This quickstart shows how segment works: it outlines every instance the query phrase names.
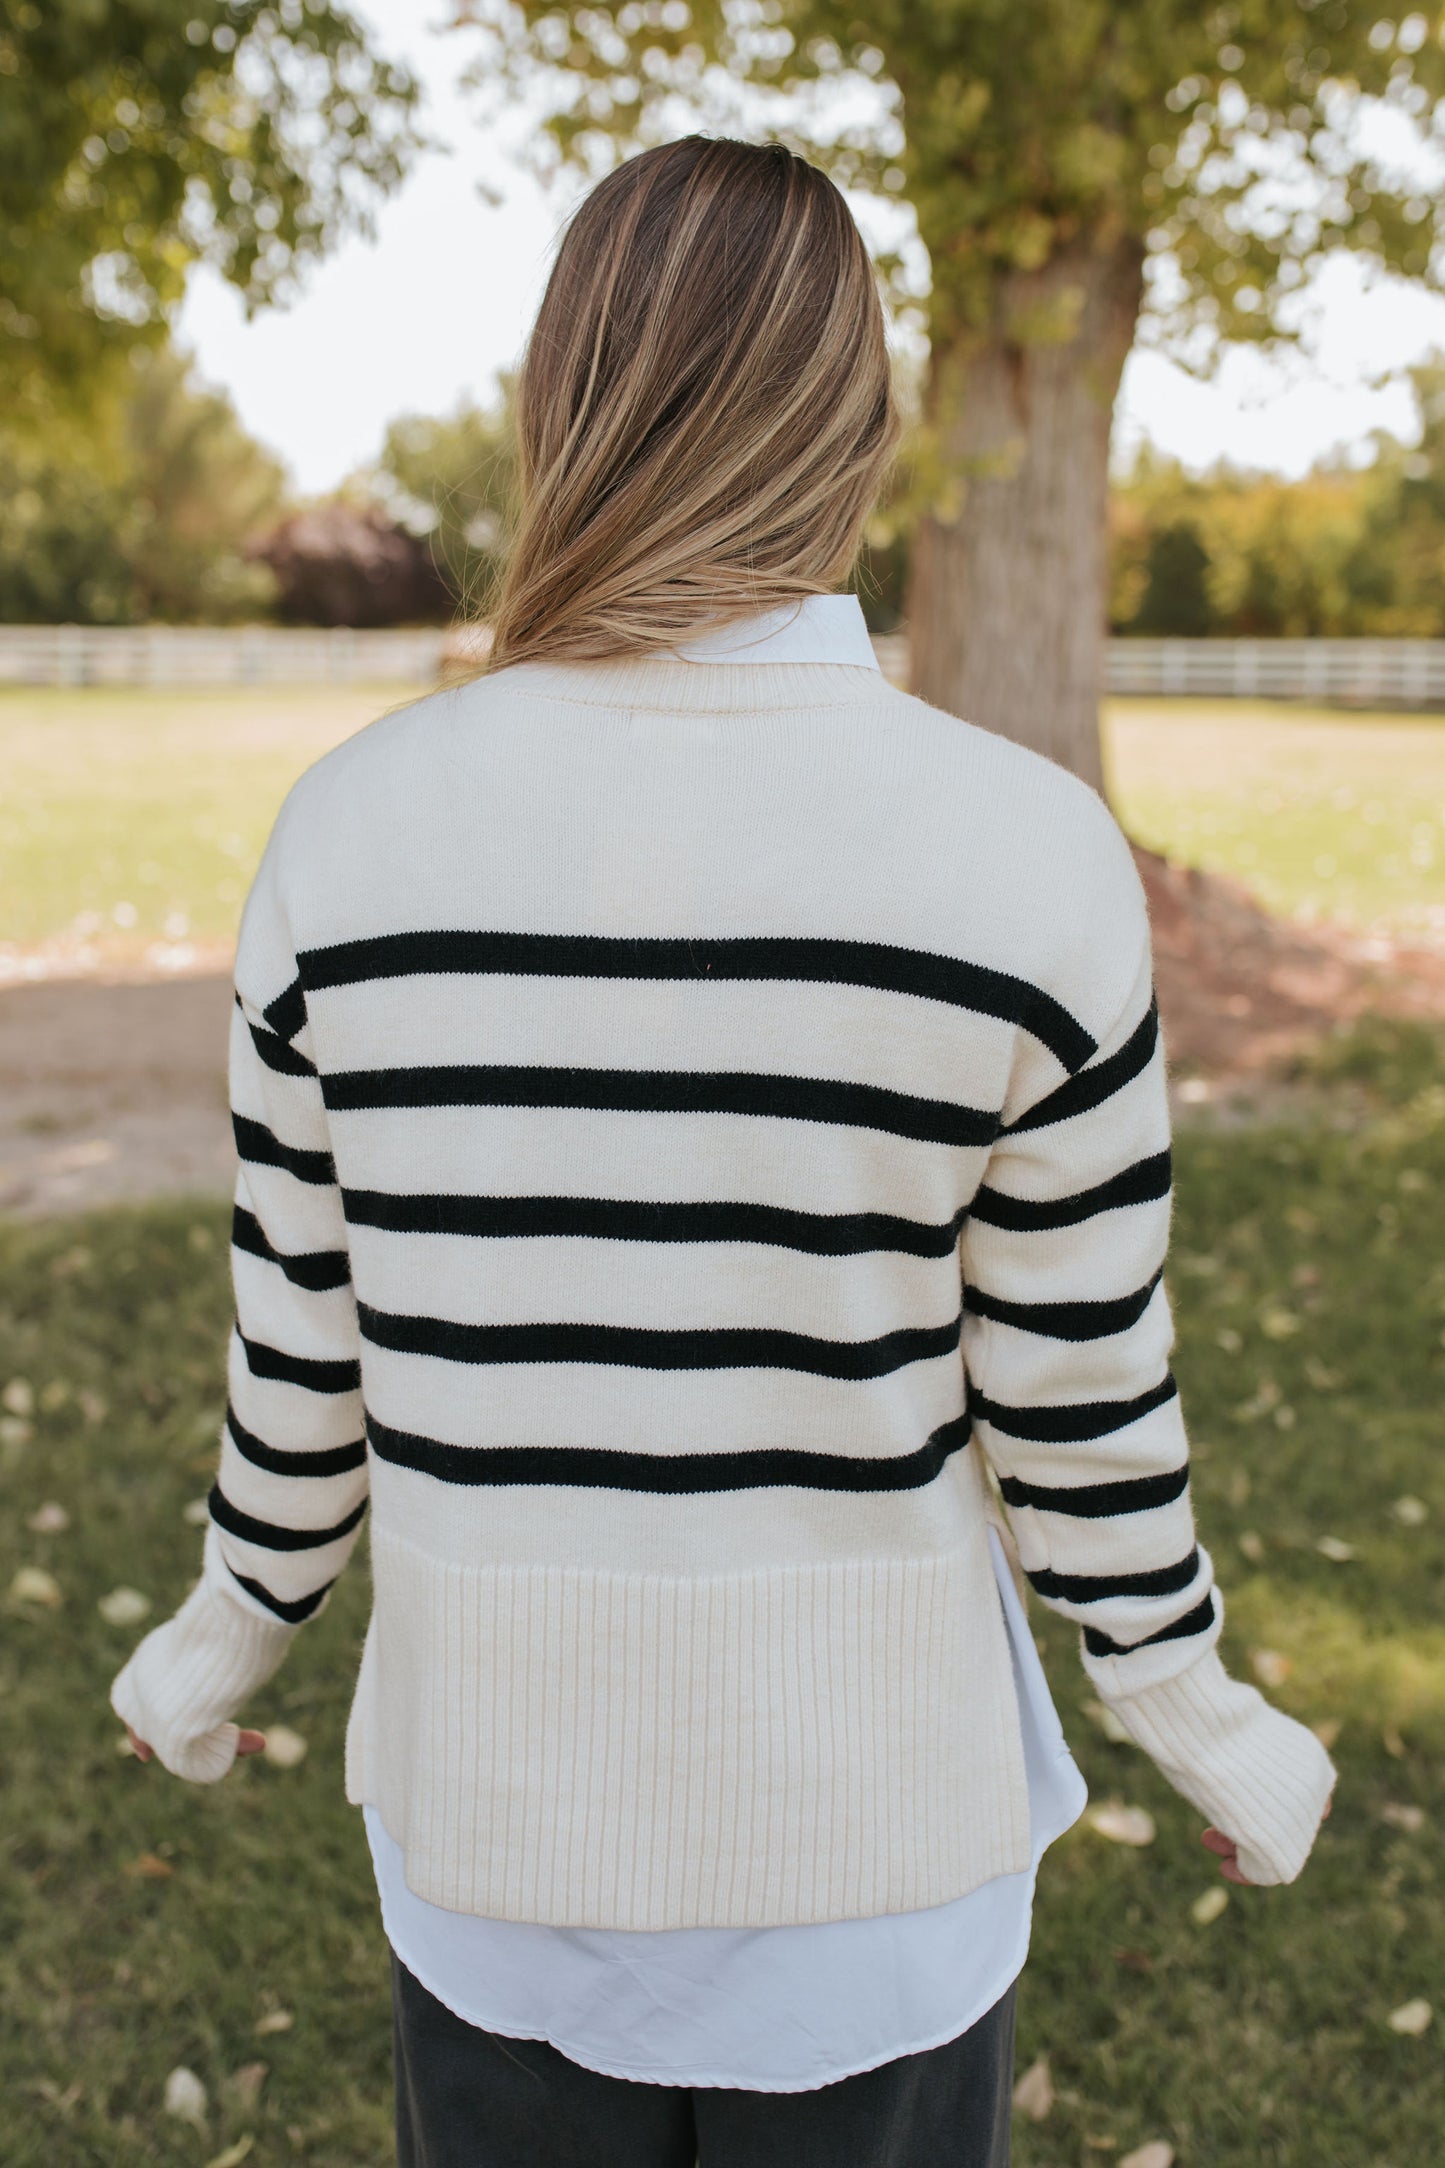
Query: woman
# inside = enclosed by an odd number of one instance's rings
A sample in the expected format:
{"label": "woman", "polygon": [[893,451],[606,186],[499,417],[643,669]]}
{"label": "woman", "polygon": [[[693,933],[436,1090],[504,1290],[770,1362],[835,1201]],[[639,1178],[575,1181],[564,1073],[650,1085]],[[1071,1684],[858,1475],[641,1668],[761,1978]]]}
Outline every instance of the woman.
{"label": "woman", "polygon": [[145,1753],[202,1782],[261,1742],[233,1723],[342,1570],[370,1500],[375,1598],[347,1740],[348,1797],[364,1806],[393,1954],[400,2159],[428,2168],[1005,2162],[1014,2003],[1038,1855],[1083,1803],[1004,1560],[991,1468],[1036,1594],[1083,1627],[1082,1661],[1098,1694],[1199,1811],[1231,1880],[1288,1882],[1307,1858],[1334,1779],[1322,1746],[1221,1668],[1210,1559],[1195,1543],[1161,1269],[1168,1220],[1168,1126],[1144,905],[1127,846],[1098,799],[1049,763],[890,689],[843,582],[896,435],[880,306],[865,249],[834,186],[785,150],[692,139],[638,156],[595,189],[562,242],[518,388],[523,513],[484,676],[376,723],[304,776],[283,809],[244,916],[231,1070],[239,1156],[231,1394],[201,1583],[120,1674],[113,1701]]}

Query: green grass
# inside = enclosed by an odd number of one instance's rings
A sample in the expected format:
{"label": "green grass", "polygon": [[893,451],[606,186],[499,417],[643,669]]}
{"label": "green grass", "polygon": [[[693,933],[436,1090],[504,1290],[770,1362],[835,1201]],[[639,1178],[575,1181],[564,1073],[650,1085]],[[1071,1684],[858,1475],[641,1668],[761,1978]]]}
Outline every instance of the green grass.
{"label": "green grass", "polygon": [[[230,939],[270,822],[294,777],[329,747],[405,696],[402,688],[352,688],[236,691],[0,691],[0,924],[6,940],[27,946],[78,932],[116,946],[168,938]],[[1397,930],[1445,934],[1445,719],[1343,715],[1280,703],[1134,700],[1108,704],[1106,738],[1117,806],[1130,832],[1169,855],[1242,878],[1275,910]]]}
{"label": "green grass", "polygon": [[1132,836],[1175,859],[1243,880],[1273,912],[1310,919],[1326,918],[1400,934],[1445,936],[1445,717],[1341,714],[1277,702],[1112,700],[1106,709],[1106,744],[1116,809]]}
{"label": "green grass", "polygon": [[[1339,1721],[1337,1806],[1303,1882],[1284,1892],[1235,1891],[1221,1919],[1201,1928],[1189,1907],[1215,1880],[1194,1816],[1133,1749],[1109,1745],[1089,1723],[1071,1628],[1036,1611],[1056,1697],[1094,1793],[1149,1807],[1159,1826],[1151,1848],[1125,1852],[1080,1827],[1047,1856],[1020,2012],[1020,2067],[1047,2052],[1059,2098],[1046,2122],[1019,2126],[1018,2168],[1073,2168],[1166,2137],[1184,2168],[1430,2168],[1445,2119],[1439,2028],[1415,2040],[1390,2030],[1388,2012],[1421,1994],[1445,2003],[1445,1904],[1438,1833],[1445,1822],[1445,1478],[1438,1444],[1445,1324],[1445,1054],[1425,1032],[1376,1026],[1327,1051],[1317,1064],[1321,1091],[1345,1095],[1354,1125],[1183,1137],[1173,1287],[1181,1334],[1178,1365],[1196,1447],[1199,1518],[1228,1596],[1226,1652],[1242,1672],[1258,1647],[1293,1660],[1278,1699],[1309,1722]],[[0,1432],[0,1596],[24,1563],[52,1571],[64,1598],[54,1610],[10,1603],[0,1644],[4,1841],[0,1853],[0,2086],[6,2168],[197,2168],[249,2134],[253,2167],[372,2168],[390,2158],[386,1969],[359,1817],[341,1799],[340,1746],[367,1598],[360,1562],[251,1713],[305,1734],[311,1754],[292,1771],[248,1762],[215,1790],[189,1789],[117,1755],[105,1687],[138,1631],[106,1626],[95,1604],[118,1583],[143,1589],[163,1616],[194,1572],[199,1537],[181,1509],[205,1490],[221,1406],[226,1296],[223,1207],[174,1204],[46,1226],[0,1226],[0,1384],[26,1382]],[[165,2074],[180,2063],[202,2076],[214,2107],[204,2136],[159,2112]],[[270,2068],[258,2109],[224,2105],[227,2076],[259,2058]],[[49,1499],[71,1512],[68,1533],[32,1534],[26,1518]],[[1390,1802],[1426,1810],[1419,1835],[1381,1819]],[[295,2015],[291,2031],[258,2038],[256,2024],[278,2006]],[[1314,1547],[1322,1535],[1348,1540],[1357,1555],[1334,1564]],[[1390,1509],[1404,1495],[1425,1503],[1424,1524],[1408,1526]],[[172,1871],[157,1880],[128,1871],[148,1854]]]}

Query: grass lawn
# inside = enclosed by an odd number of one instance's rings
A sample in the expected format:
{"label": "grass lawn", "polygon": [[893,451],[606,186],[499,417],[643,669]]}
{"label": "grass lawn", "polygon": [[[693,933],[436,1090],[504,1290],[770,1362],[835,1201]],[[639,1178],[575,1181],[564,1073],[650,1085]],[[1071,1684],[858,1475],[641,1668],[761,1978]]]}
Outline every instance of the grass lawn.
{"label": "grass lawn", "polygon": [[[407,694],[395,686],[252,691],[0,690],[0,938],[25,946],[73,932],[134,941],[229,938],[270,823],[288,786],[311,760]],[[1245,879],[1272,909],[1445,935],[1445,718],[1347,715],[1279,703],[1133,700],[1108,703],[1106,737],[1116,802],[1130,833],[1172,856]]]}
{"label": "grass lawn", "polygon": [[[1047,2053],[1058,2098],[1044,2122],[1019,2121],[1017,2168],[1076,2168],[1164,2138],[1184,2168],[1430,2168],[1445,2120],[1440,2022],[1417,2038],[1390,2029],[1389,2013],[1421,1995],[1445,2004],[1445,1903],[1438,1832],[1445,1821],[1445,1481],[1438,1444],[1445,1327],[1445,1050],[1421,1032],[1359,1034],[1332,1060],[1342,1104],[1373,1109],[1349,1127],[1191,1134],[1181,1139],[1174,1289],[1181,1339],[1178,1363],[1195,1443],[1200,1521],[1229,1598],[1225,1645],[1238,1670],[1266,1650],[1286,1669],[1277,1699],[1310,1722],[1339,1724],[1340,1795],[1306,1880],[1287,1892],[1233,1892],[1221,1916],[1199,1925],[1190,1907],[1217,1883],[1192,1814],[1134,1750],[1109,1744],[1090,1722],[1071,1627],[1036,1613],[1057,1698],[1097,1801],[1113,1795],[1156,1816],[1156,1842],[1126,1851],[1079,1827],[1046,1860],[1020,2023],[1020,2068]],[[158,1619],[179,1599],[196,1564],[199,1534],[182,1513],[206,1488],[220,1414],[226,1305],[224,1208],[205,1202],[0,1230],[1,1595],[22,1566],[52,1574],[58,1602],[8,1601],[0,1659],[5,1841],[0,1852],[0,2073],[6,2168],[139,2168],[140,2163],[377,2168],[390,2158],[386,1974],[359,1817],[341,1801],[340,1740],[367,1599],[360,1562],[251,1714],[303,1734],[311,1750],[299,1767],[246,1763],[215,1790],[188,1789],[119,1755],[104,1689],[140,1629],[107,1624],[96,1604],[121,1584],[145,1592]],[[164,2079],[177,2064],[197,2072],[212,2104],[202,2131],[162,2114]],[[49,1501],[67,1509],[69,1529],[45,1534],[27,1523]]]}
{"label": "grass lawn", "polygon": [[1176,859],[1243,880],[1273,912],[1445,938],[1445,717],[1321,711],[1279,702],[1133,699],[1106,704],[1106,748],[1117,810],[1130,835]]}

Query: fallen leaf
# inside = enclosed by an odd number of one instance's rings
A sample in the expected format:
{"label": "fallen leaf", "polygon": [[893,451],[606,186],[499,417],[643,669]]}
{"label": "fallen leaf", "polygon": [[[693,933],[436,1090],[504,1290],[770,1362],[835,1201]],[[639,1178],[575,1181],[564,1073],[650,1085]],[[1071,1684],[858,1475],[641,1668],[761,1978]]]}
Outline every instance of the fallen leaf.
{"label": "fallen leaf", "polygon": [[1320,1554],[1333,1562],[1344,1563],[1353,1560],[1357,1553],[1354,1545],[1333,1535],[1325,1535],[1318,1538],[1315,1547]]}
{"label": "fallen leaf", "polygon": [[70,1387],[64,1380],[52,1380],[41,1389],[38,1398],[38,1406],[42,1411],[53,1412],[66,1404],[70,1396]]}
{"label": "fallen leaf", "polygon": [[1296,1410],[1290,1404],[1284,1404],[1277,1407],[1274,1411],[1274,1421],[1277,1428],[1287,1431],[1293,1429],[1297,1420]]}
{"label": "fallen leaf", "polygon": [[238,2164],[252,2152],[254,2141],[252,2134],[246,2134],[215,2156],[206,2164],[206,2168],[238,2168]]}
{"label": "fallen leaf", "polygon": [[1115,1744],[1127,1744],[1132,1743],[1130,1734],[1114,1710],[1099,1701],[1091,1699],[1084,1702],[1084,1712],[1096,1725],[1106,1739]]}
{"label": "fallen leaf", "polygon": [[1207,1926],[1219,1917],[1227,1907],[1229,1902],[1228,1892],[1220,1883],[1204,1891],[1190,1906],[1190,1916],[1197,1925]]}
{"label": "fallen leaf", "polygon": [[205,2086],[194,2072],[185,2066],[178,2066],[171,2071],[165,2081],[163,2105],[165,2113],[204,2130],[208,2105],[208,2097]]}
{"label": "fallen leaf", "polygon": [[1406,1527],[1420,1527],[1428,1518],[1428,1506],[1416,1496],[1406,1494],[1393,1501],[1389,1511],[1397,1522]]}
{"label": "fallen leaf", "polygon": [[1236,1354],[1241,1351],[1243,1344],[1242,1338],[1238,1331],[1230,1327],[1221,1327],[1216,1334],[1216,1344],[1227,1354]]}
{"label": "fallen leaf", "polygon": [[35,1412],[35,1395],[32,1385],[23,1377],[12,1379],[0,1394],[0,1403],[10,1415],[27,1418]]}
{"label": "fallen leaf", "polygon": [[1424,1811],[1419,1805],[1386,1800],[1379,1809],[1380,1818],[1389,1825],[1411,1834],[1417,1833],[1425,1826],[1426,1816]]}
{"label": "fallen leaf", "polygon": [[33,1532],[43,1534],[56,1534],[65,1532],[70,1527],[70,1516],[64,1507],[56,1502],[51,1501],[43,1504],[28,1517],[26,1525]]}
{"label": "fallen leaf", "polygon": [[97,1425],[104,1420],[108,1412],[108,1404],[104,1398],[88,1388],[81,1388],[77,1394],[77,1403],[85,1420],[92,1425]]}
{"label": "fallen leaf", "polygon": [[1426,1999],[1416,1997],[1390,2012],[1387,2022],[1391,2029],[1399,2034],[1411,2037],[1421,2037],[1431,2024],[1433,2015],[1432,2007]]}
{"label": "fallen leaf", "polygon": [[1174,2148],[1164,2140],[1151,2141],[1121,2157],[1117,2168],[1172,2168],[1176,2158]]}
{"label": "fallen leaf", "polygon": [[1054,2092],[1047,2057],[1040,2057],[1032,2063],[1015,2084],[1013,2095],[1013,2105],[1016,2111],[1035,2122],[1040,2122],[1048,2116],[1054,2103]]}
{"label": "fallen leaf", "polygon": [[1113,2136],[1098,2134],[1085,2134],[1083,2142],[1087,2149],[1098,2151],[1112,2151],[1117,2150],[1118,2141]]}
{"label": "fallen leaf", "polygon": [[1091,1828],[1109,1841],[1130,1847],[1144,1847],[1155,1841],[1156,1829],[1153,1818],[1146,1810],[1116,1801],[1105,1801],[1090,1811],[1088,1818]]}
{"label": "fallen leaf", "polygon": [[1344,1726],[1342,1719],[1332,1717],[1321,1720],[1311,1727],[1315,1735],[1328,1752],[1333,1750]]}
{"label": "fallen leaf", "polygon": [[152,1607],[150,1598],[134,1588],[121,1585],[97,1601],[97,1609],[108,1624],[115,1626],[129,1626],[137,1623],[147,1615]]}
{"label": "fallen leaf", "polygon": [[1264,1544],[1259,1534],[1251,1529],[1241,1533],[1238,1539],[1238,1548],[1250,1563],[1258,1565],[1263,1562],[1265,1554]]}
{"label": "fallen leaf", "polygon": [[283,1724],[267,1728],[264,1759],[276,1767],[284,1769],[298,1766],[304,1759],[308,1751],[308,1743],[302,1736]]}
{"label": "fallen leaf", "polygon": [[1328,1367],[1315,1356],[1311,1355],[1305,1359],[1304,1369],[1307,1380],[1314,1389],[1321,1391],[1332,1391],[1337,1389],[1345,1382],[1343,1373]]}
{"label": "fallen leaf", "polygon": [[135,1755],[135,1749],[128,1732],[118,1736],[115,1742],[115,1752],[122,1757]]}
{"label": "fallen leaf", "polygon": [[73,2081],[63,2090],[55,2080],[43,2079],[35,2082],[33,2089],[36,2093],[63,2116],[68,2117],[82,2097],[83,2089],[80,2081]]}
{"label": "fallen leaf", "polygon": [[254,2028],[255,2036],[262,2037],[286,2033],[292,2029],[294,2022],[293,2013],[283,2008],[277,2008],[266,2013],[258,2020]]}
{"label": "fallen leaf", "polygon": [[0,1417],[0,1444],[17,1450],[29,1442],[33,1434],[33,1426],[28,1419],[10,1416]]}
{"label": "fallen leaf", "polygon": [[208,1497],[202,1497],[188,1502],[182,1509],[182,1517],[185,1522],[194,1526],[204,1526],[210,1521],[210,1505]]}
{"label": "fallen leaf", "polygon": [[1292,1312],[1282,1307],[1276,1307],[1265,1310],[1260,1319],[1260,1329],[1268,1339],[1280,1340],[1293,1336],[1300,1328],[1300,1319]]}
{"label": "fallen leaf", "polygon": [[1407,1749],[1400,1731],[1394,1725],[1384,1725],[1381,1731],[1381,1742],[1385,1750],[1393,1759],[1404,1759],[1407,1755]]}
{"label": "fallen leaf", "polygon": [[1268,1687],[1277,1688],[1286,1681],[1293,1669],[1292,1659],[1280,1652],[1268,1649],[1257,1649],[1250,1652],[1251,1667],[1259,1681]]}
{"label": "fallen leaf", "polygon": [[153,1852],[144,1852],[126,1863],[121,1870],[128,1876],[141,1879],[158,1880],[170,1878],[175,1872],[173,1865]]}
{"label": "fallen leaf", "polygon": [[253,2061],[240,2067],[227,2078],[222,2091],[244,2112],[257,2107],[270,2067],[263,2061]]}
{"label": "fallen leaf", "polygon": [[37,1605],[54,1608],[62,1602],[62,1593],[58,1582],[45,1569],[26,1565],[18,1569],[11,1582],[9,1592],[11,1600],[23,1604]]}

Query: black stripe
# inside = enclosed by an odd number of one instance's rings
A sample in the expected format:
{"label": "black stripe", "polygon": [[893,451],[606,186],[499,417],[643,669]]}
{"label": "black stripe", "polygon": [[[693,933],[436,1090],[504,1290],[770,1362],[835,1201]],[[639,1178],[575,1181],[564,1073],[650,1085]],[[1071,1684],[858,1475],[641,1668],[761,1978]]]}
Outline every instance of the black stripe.
{"label": "black stripe", "polygon": [[350,1280],[349,1260],[346,1251],[320,1251],[286,1255],[275,1250],[254,1215],[239,1204],[234,1207],[231,1239],[234,1247],[280,1267],[287,1280],[295,1285],[316,1292],[327,1291],[346,1286]]}
{"label": "black stripe", "polygon": [[857,985],[929,999],[1018,1024],[1051,1050],[1070,1073],[1084,1066],[1098,1044],[1065,1007],[1045,991],[1002,971],[943,956],[880,943],[812,937],[654,938],[437,930],[379,936],[307,951],[297,961],[307,990],[379,979],[435,973],[496,974],[706,982],[779,981]]}
{"label": "black stripe", "polygon": [[217,1485],[213,1486],[209,1498],[211,1518],[220,1527],[232,1535],[261,1547],[280,1552],[292,1552],[321,1548],[350,1534],[364,1516],[369,1501],[365,1498],[335,1526],[319,1530],[299,1529],[258,1519],[234,1506]]}
{"label": "black stripe", "polygon": [[254,1376],[296,1385],[318,1393],[336,1394],[358,1389],[361,1381],[359,1361],[340,1359],[331,1360],[300,1357],[248,1338],[237,1327],[237,1333],[246,1355],[248,1366]]}
{"label": "black stripe", "polygon": [[468,1485],[545,1485],[614,1489],[665,1495],[693,1495],[762,1487],[792,1487],[858,1493],[890,1492],[918,1488],[935,1480],[951,1454],[969,1445],[968,1419],[960,1416],[934,1430],[922,1448],[905,1455],[862,1458],[791,1448],[665,1455],[601,1448],[528,1446],[480,1447],[459,1446],[396,1430],[367,1415],[369,1442],[379,1458],[447,1482]]}
{"label": "black stripe", "polygon": [[975,1196],[969,1211],[970,1219],[1011,1231],[1037,1231],[1077,1225],[1105,1211],[1167,1197],[1171,1184],[1171,1155],[1168,1149],[1139,1161],[1103,1183],[1059,1199],[1037,1200],[1015,1197],[982,1185]]}
{"label": "black stripe", "polygon": [[1164,1567],[1136,1572],[1101,1575],[1068,1574],[1046,1569],[1028,1573],[1028,1578],[1041,1598],[1055,1598],[1073,1603],[1086,1603],[1125,1597],[1151,1597],[1176,1593],[1190,1585],[1198,1572],[1199,1554],[1196,1546],[1185,1558]]}
{"label": "black stripe", "polygon": [[649,1242],[748,1242],[831,1256],[893,1251],[924,1257],[945,1257],[955,1249],[964,1214],[937,1225],[885,1213],[822,1214],[748,1202],[656,1202],[582,1197],[433,1195],[407,1196],[383,1192],[343,1189],[343,1206],[348,1222],[398,1232],[494,1237],[579,1237]]}
{"label": "black stripe", "polygon": [[975,1389],[970,1390],[969,1406],[974,1419],[986,1422],[1014,1438],[1030,1442],[1051,1443],[1079,1442],[1096,1439],[1128,1425],[1177,1397],[1177,1384],[1171,1372],[1155,1387],[1135,1398],[1078,1404],[1014,1406],[994,1402]]}
{"label": "black stripe", "polygon": [[366,1450],[364,1439],[333,1448],[281,1450],[266,1444],[242,1424],[232,1405],[227,1404],[226,1421],[232,1439],[239,1453],[249,1462],[272,1473],[300,1477],[327,1477],[353,1471],[365,1464]]}
{"label": "black stripe", "polygon": [[1084,1485],[1058,1486],[1031,1484],[1011,1475],[1000,1476],[1000,1489],[1005,1500],[1011,1507],[1026,1507],[1084,1518],[1102,1518],[1154,1509],[1172,1503],[1186,1492],[1189,1482],[1189,1466],[1187,1461],[1178,1468],[1145,1476]]}
{"label": "black stripe", "polygon": [[1190,1636],[1206,1631],[1215,1621],[1212,1591],[1195,1607],[1178,1620],[1135,1643],[1120,1643],[1099,1629],[1087,1625],[1084,1629],[1084,1641],[1088,1653],[1094,1656],[1127,1655],[1135,1649]]}
{"label": "black stripe", "polygon": [[669,1329],[572,1322],[469,1324],[438,1318],[397,1315],[358,1304],[361,1331],[367,1340],[388,1350],[474,1364],[586,1363],[665,1371],[747,1368],[776,1368],[847,1380],[873,1379],[911,1364],[955,1352],[959,1344],[961,1318],[941,1326],[901,1328],[868,1341],[837,1341],[772,1327]]}
{"label": "black stripe", "polygon": [[333,1579],[308,1596],[289,1602],[275,1596],[258,1581],[230,1569],[233,1577],[240,1587],[286,1623],[300,1624],[315,1614],[334,1583]]}
{"label": "black stripe", "polygon": [[1143,1287],[1121,1298],[1033,1303],[1013,1302],[966,1284],[965,1307],[973,1315],[1053,1339],[1074,1342],[1093,1341],[1130,1330],[1145,1313],[1162,1278],[1162,1268]]}
{"label": "black stripe", "polygon": [[261,1012],[274,1031],[288,1041],[293,1039],[307,1021],[305,997],[299,976]]}
{"label": "black stripe", "polygon": [[[247,1026],[254,1046],[263,1063],[273,1071],[282,1074],[314,1077],[317,1073],[315,1065],[282,1037],[257,1025],[246,1016]],[[236,996],[236,1006],[245,1014],[239,995]]]}
{"label": "black stripe", "polygon": [[1129,1039],[1107,1059],[1070,1077],[1007,1128],[1006,1134],[1019,1134],[1077,1116],[1105,1102],[1143,1070],[1152,1058],[1158,1039],[1158,1002],[1151,999],[1150,1006]]}
{"label": "black stripe", "polygon": [[280,1139],[261,1122],[239,1114],[232,1114],[233,1129],[238,1155],[243,1161],[276,1167],[307,1183],[320,1186],[335,1183],[335,1167],[329,1152],[291,1146]]}
{"label": "black stripe", "polygon": [[324,1103],[333,1111],[384,1108],[483,1106],[578,1108],[647,1113],[717,1113],[816,1121],[876,1129],[909,1138],[957,1146],[988,1145],[999,1134],[997,1114],[863,1084],[742,1072],[717,1073],[508,1065],[453,1065],[339,1072],[323,1078]]}

